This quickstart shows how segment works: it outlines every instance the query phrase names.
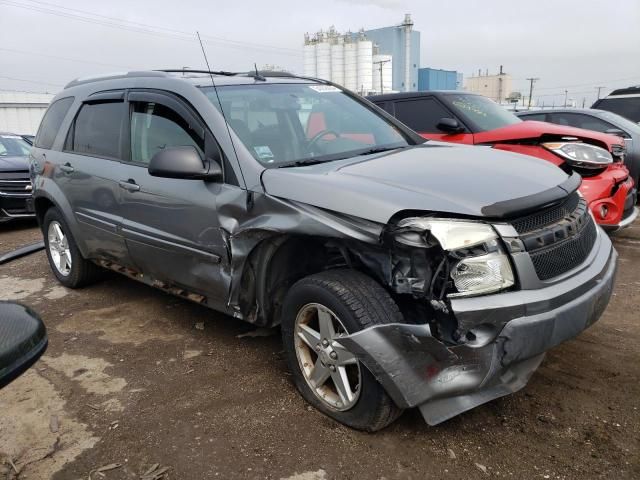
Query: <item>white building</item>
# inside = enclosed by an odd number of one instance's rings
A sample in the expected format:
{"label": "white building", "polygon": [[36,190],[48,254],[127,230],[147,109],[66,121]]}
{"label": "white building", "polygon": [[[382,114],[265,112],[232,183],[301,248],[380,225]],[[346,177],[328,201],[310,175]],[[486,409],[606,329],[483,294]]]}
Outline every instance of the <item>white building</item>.
{"label": "white building", "polygon": [[54,95],[48,94],[22,92],[4,91],[0,91],[0,131],[9,132],[19,134],[35,134],[47,107]]}
{"label": "white building", "polygon": [[[393,91],[394,61],[394,56],[383,51],[388,49],[370,39],[366,31],[340,33],[332,26],[328,31],[321,31],[312,35],[306,34],[304,38],[303,56],[304,60],[304,75],[332,81],[362,95],[367,95],[371,93],[387,93]],[[397,30],[401,27],[388,27]]]}
{"label": "white building", "polygon": [[487,71],[484,76],[479,70],[478,76],[472,76],[465,79],[465,90],[473,93],[477,93],[487,97],[498,103],[502,103],[507,101],[507,97],[512,93],[512,77],[508,74],[502,72],[502,67],[500,67],[500,72],[496,75],[489,75]]}

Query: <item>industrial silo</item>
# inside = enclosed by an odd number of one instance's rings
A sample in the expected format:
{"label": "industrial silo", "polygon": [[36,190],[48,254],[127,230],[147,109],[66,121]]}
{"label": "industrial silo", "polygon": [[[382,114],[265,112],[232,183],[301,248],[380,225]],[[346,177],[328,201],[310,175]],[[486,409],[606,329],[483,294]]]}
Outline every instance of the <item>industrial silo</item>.
{"label": "industrial silo", "polygon": [[327,34],[323,32],[319,32],[317,35],[316,54],[316,77],[327,80],[331,80],[331,45]]}
{"label": "industrial silo", "polygon": [[344,87],[355,92],[358,84],[357,77],[357,45],[350,32],[345,35],[344,40]]}
{"label": "industrial silo", "polygon": [[393,73],[392,57],[391,55],[383,54],[373,54],[373,91],[380,93],[388,92],[392,90]]}
{"label": "industrial silo", "polygon": [[331,54],[331,81],[340,85],[344,85],[345,81],[345,65],[344,48],[343,37],[340,35],[336,35],[332,37]]}
{"label": "industrial silo", "polygon": [[361,31],[356,42],[357,48],[357,86],[356,91],[364,95],[365,95],[371,91],[373,87],[372,79],[373,69],[372,60],[373,62],[373,42],[367,39],[363,31]]}
{"label": "industrial silo", "polygon": [[305,34],[305,40],[303,50],[303,54],[304,76],[317,77],[316,60],[316,41],[307,34]]}

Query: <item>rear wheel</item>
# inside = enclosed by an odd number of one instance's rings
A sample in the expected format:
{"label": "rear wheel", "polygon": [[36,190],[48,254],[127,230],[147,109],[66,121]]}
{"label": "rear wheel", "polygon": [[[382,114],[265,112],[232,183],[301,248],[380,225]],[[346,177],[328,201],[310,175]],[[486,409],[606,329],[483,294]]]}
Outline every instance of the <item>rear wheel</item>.
{"label": "rear wheel", "polygon": [[102,269],[93,263],[83,258],[78,248],[67,224],[59,210],[54,207],[46,211],[42,226],[47,256],[53,273],[61,284],[70,288],[78,288],[94,282],[102,275]]}
{"label": "rear wheel", "polygon": [[282,330],[284,346],[295,384],[305,399],[320,411],[344,424],[361,430],[374,431],[383,428],[395,420],[401,412],[366,367],[359,362],[355,356],[336,341],[341,337],[373,325],[403,321],[398,308],[386,291],[370,277],[353,270],[335,270],[312,275],[301,280],[291,287],[286,296],[283,307]]}

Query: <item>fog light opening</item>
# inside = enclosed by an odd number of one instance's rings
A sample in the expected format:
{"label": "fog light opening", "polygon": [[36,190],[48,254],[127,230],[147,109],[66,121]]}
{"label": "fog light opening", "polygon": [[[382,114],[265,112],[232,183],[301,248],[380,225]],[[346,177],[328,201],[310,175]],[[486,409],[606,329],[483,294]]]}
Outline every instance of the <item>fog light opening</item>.
{"label": "fog light opening", "polygon": [[601,205],[599,209],[599,214],[601,219],[605,219],[607,216],[609,212],[609,208],[605,205]]}
{"label": "fog light opening", "polygon": [[495,339],[498,332],[498,329],[494,325],[486,324],[481,325],[473,328],[468,331],[465,336],[466,340],[466,345],[473,347],[481,347],[486,345]]}

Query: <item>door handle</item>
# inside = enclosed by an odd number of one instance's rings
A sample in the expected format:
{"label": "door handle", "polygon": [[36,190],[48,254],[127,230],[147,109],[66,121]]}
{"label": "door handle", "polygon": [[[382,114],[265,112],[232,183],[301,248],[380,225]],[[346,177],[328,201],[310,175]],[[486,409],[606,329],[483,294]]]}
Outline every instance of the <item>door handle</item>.
{"label": "door handle", "polygon": [[74,169],[69,162],[68,162],[63,165],[60,166],[60,170],[64,172],[65,173],[70,173],[74,172]]}
{"label": "door handle", "polygon": [[140,186],[132,179],[127,180],[118,181],[119,187],[131,192],[139,191],[140,190]]}

